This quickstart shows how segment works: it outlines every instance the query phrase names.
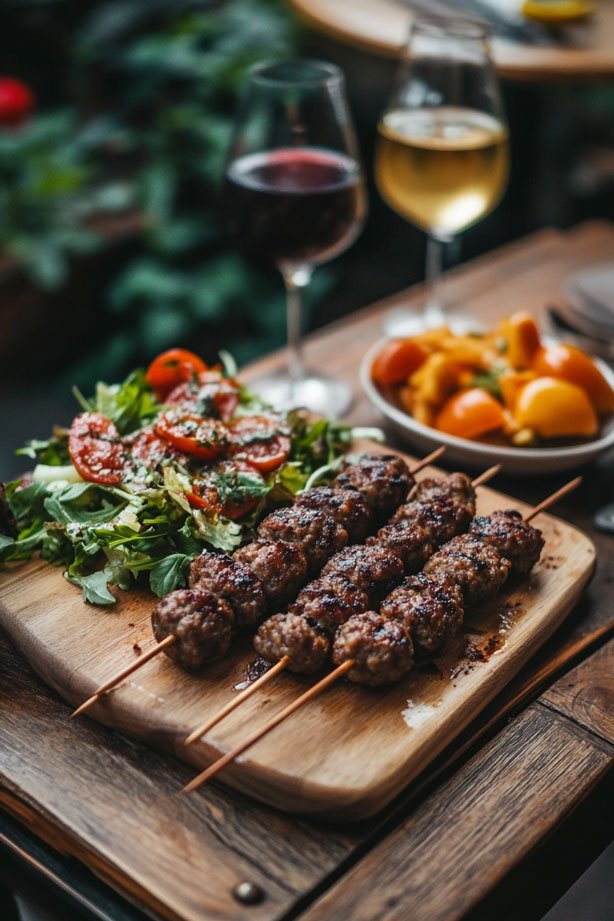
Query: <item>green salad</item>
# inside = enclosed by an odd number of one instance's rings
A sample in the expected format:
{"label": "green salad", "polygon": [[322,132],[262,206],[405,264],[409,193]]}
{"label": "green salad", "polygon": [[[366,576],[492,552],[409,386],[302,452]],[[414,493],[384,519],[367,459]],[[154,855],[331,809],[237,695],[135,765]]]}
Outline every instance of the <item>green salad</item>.
{"label": "green salad", "polygon": [[189,351],[174,349],[156,358],[147,371],[135,369],[122,384],[98,383],[94,395],[87,399],[75,391],[80,410],[69,429],[55,429],[50,439],[31,441],[16,453],[35,462],[33,471],[6,484],[0,494],[0,563],[26,560],[36,554],[65,570],[64,576],[82,589],[84,601],[107,606],[117,601],[110,587],[126,590],[135,585],[148,586],[158,597],[186,585],[189,562],[205,548],[229,552],[253,537],[256,525],[271,509],[291,502],[295,494],[333,471],[355,435],[355,430],[297,411],[282,413],[261,402],[234,378],[235,369],[229,357],[212,369]]}

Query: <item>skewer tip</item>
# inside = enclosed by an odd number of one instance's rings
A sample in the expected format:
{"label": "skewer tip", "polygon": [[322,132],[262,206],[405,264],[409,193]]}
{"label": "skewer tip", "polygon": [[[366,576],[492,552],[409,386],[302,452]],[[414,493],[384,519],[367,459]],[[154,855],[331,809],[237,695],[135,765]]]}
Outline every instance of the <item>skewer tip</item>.
{"label": "skewer tip", "polygon": [[81,714],[92,706],[98,701],[100,697],[100,693],[96,693],[89,698],[85,701],[70,714],[71,719],[75,718]]}

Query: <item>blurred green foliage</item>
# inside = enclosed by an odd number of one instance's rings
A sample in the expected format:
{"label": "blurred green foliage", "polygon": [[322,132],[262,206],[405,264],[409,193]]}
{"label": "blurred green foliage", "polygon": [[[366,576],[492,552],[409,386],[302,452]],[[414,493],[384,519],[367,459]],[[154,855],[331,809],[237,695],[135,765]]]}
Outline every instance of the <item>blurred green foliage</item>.
{"label": "blurred green foliage", "polygon": [[108,366],[116,354],[125,362],[145,359],[170,344],[190,342],[194,332],[211,347],[210,358],[220,346],[232,348],[241,360],[284,341],[283,296],[279,279],[250,267],[225,240],[218,194],[232,129],[237,97],[249,66],[264,58],[291,56],[295,47],[295,31],[281,0],[227,0],[221,3],[186,0],[171,5],[153,0],[117,0],[99,6],[82,27],[77,47],[79,72],[102,89],[102,102],[117,127],[113,148],[120,162],[128,162],[136,204],[144,218],[140,251],[109,288],[108,309],[121,317],[120,332],[100,350],[99,363]]}
{"label": "blurred green foliage", "polygon": [[134,204],[134,194],[130,184],[101,179],[95,153],[111,127],[102,120],[93,120],[84,128],[78,126],[74,112],[61,111],[37,117],[18,130],[0,130],[0,249],[15,259],[34,283],[47,290],[57,290],[67,281],[71,256],[90,253],[103,245],[103,241],[87,224],[93,216],[125,209]]}

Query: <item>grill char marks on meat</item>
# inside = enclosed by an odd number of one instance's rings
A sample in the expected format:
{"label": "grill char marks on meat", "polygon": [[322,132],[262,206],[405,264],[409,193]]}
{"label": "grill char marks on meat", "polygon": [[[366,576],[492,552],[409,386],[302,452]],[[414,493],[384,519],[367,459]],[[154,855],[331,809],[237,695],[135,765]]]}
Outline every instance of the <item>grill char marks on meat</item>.
{"label": "grill char marks on meat", "polygon": [[375,687],[398,681],[411,670],[413,663],[413,648],[411,639],[405,627],[399,620],[389,620],[377,612],[370,611],[350,618],[337,632],[333,646],[333,664],[338,665],[349,659],[355,659],[355,664],[346,675],[351,681]]}
{"label": "grill char marks on meat", "polygon": [[309,569],[312,574],[319,571],[325,562],[337,551],[346,545],[348,540],[347,531],[336,523],[332,516],[316,509],[295,506],[276,510],[266,517],[259,525],[257,531],[259,538],[265,540],[281,540],[301,546],[307,558]]}
{"label": "grill char marks on meat", "polygon": [[235,551],[233,558],[250,569],[261,582],[268,601],[269,608],[274,610],[285,606],[289,600],[295,597],[307,577],[308,565],[306,554],[300,545],[280,540],[256,540]]}
{"label": "grill char marks on meat", "polygon": [[303,588],[296,600],[289,608],[289,612],[302,616],[309,622],[315,624],[323,631],[331,634],[352,615],[366,610],[369,606],[369,596],[341,573],[332,572],[313,581]]}
{"label": "grill char marks on meat", "polygon": [[459,506],[466,506],[470,513],[469,520],[475,513],[475,490],[469,477],[463,473],[455,472],[442,478],[434,477],[426,477],[417,484],[415,497],[416,502],[428,502],[448,498]]}
{"label": "grill char marks on meat", "polygon": [[204,550],[190,565],[189,580],[189,587],[211,592],[226,600],[231,607],[235,616],[236,624],[239,628],[247,628],[260,622],[265,613],[267,602],[263,584],[250,568],[229,556]]}
{"label": "grill char marks on meat", "polygon": [[175,642],[165,650],[168,656],[187,670],[196,670],[215,659],[224,655],[229,650],[234,624],[234,617],[231,607],[225,600],[210,592],[197,589],[181,589],[172,592],[158,602],[152,612],[152,627],[156,639],[159,643],[169,635],[175,636]]}
{"label": "grill char marks on meat", "polygon": [[370,517],[369,511],[364,498],[358,491],[349,489],[337,489],[330,487],[322,486],[305,491],[296,498],[295,506],[316,509],[331,515],[339,525],[347,531],[349,544],[360,543],[366,536],[369,527]]}
{"label": "grill char marks on meat", "polygon": [[344,576],[368,596],[372,604],[385,596],[403,577],[403,564],[399,557],[384,547],[360,545],[346,548],[331,558],[322,571],[322,576],[337,574]]}
{"label": "grill char marks on meat", "polygon": [[367,505],[373,526],[380,524],[387,520],[406,497],[415,481],[406,464],[400,457],[393,455],[381,455],[377,456],[365,456],[357,462],[344,466],[333,482],[333,488],[355,490],[361,493]]}
{"label": "grill char marks on meat", "polygon": [[544,542],[541,532],[523,520],[519,512],[512,510],[499,510],[486,517],[479,516],[474,519],[469,529],[469,534],[488,544],[492,545],[507,559],[511,562],[512,572],[518,575],[527,575],[540,558]]}
{"label": "grill char marks on meat", "polygon": [[490,595],[495,595],[507,578],[512,564],[493,546],[485,543],[471,535],[464,534],[453,538],[431,557],[424,568],[424,573],[436,580],[450,579],[458,585],[463,593],[464,605],[470,606]]}
{"label": "grill char marks on meat", "polygon": [[378,546],[389,551],[399,558],[402,562],[406,573],[411,573],[420,570],[427,559],[431,556],[435,549],[435,545],[430,540],[427,531],[420,526],[403,521],[399,521],[385,526],[378,531],[376,536],[367,540],[368,546]]}
{"label": "grill char marks on meat", "polygon": [[380,612],[384,617],[401,622],[410,634],[416,650],[426,654],[432,654],[439,650],[445,642],[459,630],[463,620],[463,601],[461,588],[450,580],[435,581],[422,573],[408,578],[387,597],[381,607]]}
{"label": "grill char marks on meat", "polygon": [[290,659],[292,670],[297,673],[313,673],[324,665],[330,654],[331,642],[327,635],[316,625],[300,614],[289,612],[274,615],[266,620],[254,637],[254,646],[259,655],[270,662],[278,661],[287,654]]}

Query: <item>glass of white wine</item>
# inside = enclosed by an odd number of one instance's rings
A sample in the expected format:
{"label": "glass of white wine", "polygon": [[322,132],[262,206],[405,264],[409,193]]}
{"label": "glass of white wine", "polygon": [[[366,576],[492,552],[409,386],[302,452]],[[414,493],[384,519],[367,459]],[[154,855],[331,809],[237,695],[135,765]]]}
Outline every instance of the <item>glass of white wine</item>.
{"label": "glass of white wine", "polygon": [[379,123],[375,167],[376,182],[381,195],[393,210],[427,232],[426,284],[427,294],[425,310],[418,316],[404,310],[388,318],[387,331],[394,335],[410,334],[420,329],[440,326],[446,323],[459,331],[468,327],[467,317],[445,313],[441,300],[441,285],[443,245],[488,214],[500,200],[507,182],[509,157],[508,133],[497,79],[490,55],[487,35],[480,26],[464,21],[421,18],[413,21],[397,88]]}

